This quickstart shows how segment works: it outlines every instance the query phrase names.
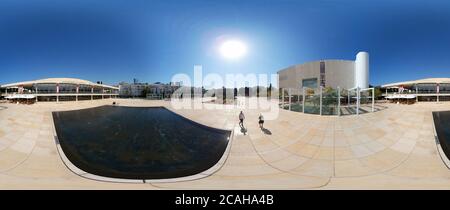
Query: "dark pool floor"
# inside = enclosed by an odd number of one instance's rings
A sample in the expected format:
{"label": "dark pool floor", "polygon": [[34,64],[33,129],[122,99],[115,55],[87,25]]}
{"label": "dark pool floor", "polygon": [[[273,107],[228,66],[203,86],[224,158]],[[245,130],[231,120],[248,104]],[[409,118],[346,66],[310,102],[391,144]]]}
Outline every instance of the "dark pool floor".
{"label": "dark pool floor", "polygon": [[91,174],[115,178],[136,179],[157,179],[182,177],[196,174],[208,169],[217,163],[225,151],[231,132],[212,128],[196,123],[161,107],[136,107],[102,106],[96,108],[59,112],[54,112],[53,116],[58,139],[64,153],[75,166]]}
{"label": "dark pool floor", "polygon": [[433,112],[434,123],[435,125],[436,131],[440,145],[448,159],[450,159],[450,111],[444,111],[442,112]]}

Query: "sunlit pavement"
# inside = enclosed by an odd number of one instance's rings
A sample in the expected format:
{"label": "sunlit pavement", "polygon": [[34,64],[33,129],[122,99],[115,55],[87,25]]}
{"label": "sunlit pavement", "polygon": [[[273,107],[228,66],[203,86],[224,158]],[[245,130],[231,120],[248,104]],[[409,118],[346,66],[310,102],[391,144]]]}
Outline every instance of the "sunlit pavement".
{"label": "sunlit pavement", "polygon": [[[32,105],[0,104],[8,109],[0,109],[0,189],[7,189],[127,189],[352,189],[356,188],[371,189],[450,189],[450,171],[443,162],[437,151],[433,130],[432,111],[450,110],[450,103],[422,103],[410,105],[382,104],[388,108],[377,112],[354,116],[320,116],[280,110],[278,119],[265,121],[265,131],[258,128],[258,115],[263,111],[229,104],[227,109],[213,109],[218,105],[205,103],[203,109],[174,109],[169,101],[158,101],[123,99],[109,99],[104,100],[52,103],[39,103]],[[71,172],[60,159],[54,140],[51,112],[55,111],[88,108],[112,103],[112,100],[123,106],[164,106],[181,115],[200,123],[213,127],[234,130],[232,145],[226,161],[219,171],[208,177],[192,181],[168,183],[127,184],[102,182],[83,178]],[[242,109],[247,117],[245,121],[246,135],[242,133],[238,123],[238,114]]]}

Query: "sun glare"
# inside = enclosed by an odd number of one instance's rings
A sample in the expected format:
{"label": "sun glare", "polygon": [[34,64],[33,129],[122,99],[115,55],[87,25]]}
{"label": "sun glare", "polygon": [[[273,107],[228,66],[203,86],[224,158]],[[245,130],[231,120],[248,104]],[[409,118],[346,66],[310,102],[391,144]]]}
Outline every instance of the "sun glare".
{"label": "sun glare", "polygon": [[247,50],[247,49],[246,45],[242,42],[237,40],[228,40],[230,41],[225,41],[220,47],[220,52],[222,56],[228,59],[237,59],[242,57],[246,54]]}

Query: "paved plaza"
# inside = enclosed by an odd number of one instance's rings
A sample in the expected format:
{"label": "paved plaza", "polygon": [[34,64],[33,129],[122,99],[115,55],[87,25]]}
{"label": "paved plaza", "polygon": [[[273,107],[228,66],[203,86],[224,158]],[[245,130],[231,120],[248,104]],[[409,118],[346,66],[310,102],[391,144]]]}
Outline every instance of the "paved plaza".
{"label": "paved plaza", "polygon": [[[420,103],[412,105],[382,104],[385,108],[373,113],[338,117],[334,116],[321,116],[281,110],[276,120],[266,120],[264,132],[258,128],[258,116],[261,110],[255,109],[246,109],[232,105],[227,109],[174,109],[168,101],[121,99],[106,99],[102,100],[57,103],[41,102],[31,105],[23,105],[2,103],[0,111],[0,189],[450,189],[450,172],[438,152],[435,140],[432,116],[432,111],[450,110],[450,103]],[[211,127],[233,130],[232,144],[224,164],[212,175],[196,180],[167,183],[145,183],[133,184],[105,182],[87,179],[77,175],[66,167],[58,154],[53,134],[52,111],[73,110],[112,104],[114,100],[121,106],[163,106],[192,120]],[[243,134],[238,124],[238,113],[242,108],[246,116],[245,126],[248,133]],[[217,106],[205,103],[205,106]]]}

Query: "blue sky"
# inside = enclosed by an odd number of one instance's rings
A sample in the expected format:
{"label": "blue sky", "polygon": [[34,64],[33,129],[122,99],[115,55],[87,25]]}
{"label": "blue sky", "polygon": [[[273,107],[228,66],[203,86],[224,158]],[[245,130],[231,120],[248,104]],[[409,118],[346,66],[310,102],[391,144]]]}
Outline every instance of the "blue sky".
{"label": "blue sky", "polygon": [[[370,55],[370,84],[377,85],[391,82],[429,77],[450,77],[450,1],[416,0],[403,1],[325,0],[297,1],[291,0],[200,0],[92,1],[0,0],[0,84],[49,77],[73,77],[114,84],[136,78],[144,82],[169,82],[174,73],[192,73],[194,64],[203,65],[204,73],[275,73],[280,69],[296,64],[323,59],[344,59],[353,60],[358,51],[368,51]],[[248,45],[248,52],[246,56],[236,61],[225,60],[216,50],[220,40],[229,38],[240,39]]]}

